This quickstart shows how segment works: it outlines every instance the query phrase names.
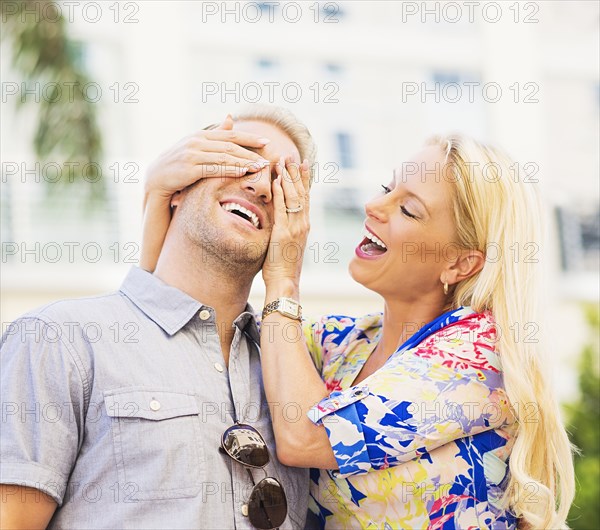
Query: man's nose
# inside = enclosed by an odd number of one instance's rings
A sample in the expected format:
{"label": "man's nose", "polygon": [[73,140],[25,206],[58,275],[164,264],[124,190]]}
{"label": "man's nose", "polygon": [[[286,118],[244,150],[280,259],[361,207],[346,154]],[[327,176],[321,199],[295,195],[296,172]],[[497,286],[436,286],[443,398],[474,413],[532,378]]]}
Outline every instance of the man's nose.
{"label": "man's nose", "polygon": [[272,170],[273,162],[271,164],[254,173],[251,173],[241,178],[241,185],[243,190],[249,193],[265,203],[269,203],[272,199]]}

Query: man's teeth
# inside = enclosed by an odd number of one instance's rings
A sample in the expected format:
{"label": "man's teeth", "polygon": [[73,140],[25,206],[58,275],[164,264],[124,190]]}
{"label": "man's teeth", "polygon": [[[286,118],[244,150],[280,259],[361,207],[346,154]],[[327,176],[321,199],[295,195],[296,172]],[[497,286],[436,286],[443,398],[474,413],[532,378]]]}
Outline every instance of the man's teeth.
{"label": "man's teeth", "polygon": [[249,210],[236,203],[229,202],[222,205],[223,209],[227,211],[238,211],[248,217],[256,229],[260,226],[258,217],[256,214]]}
{"label": "man's teeth", "polygon": [[364,236],[374,242],[374,243],[387,250],[387,246],[376,236],[367,230],[365,228],[364,235]]}

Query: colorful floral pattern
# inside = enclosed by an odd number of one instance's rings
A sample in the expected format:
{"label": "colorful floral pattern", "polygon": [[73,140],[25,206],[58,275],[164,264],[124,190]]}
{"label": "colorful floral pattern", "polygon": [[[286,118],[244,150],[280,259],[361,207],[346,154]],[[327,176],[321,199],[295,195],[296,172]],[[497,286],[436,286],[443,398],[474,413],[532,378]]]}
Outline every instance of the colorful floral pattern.
{"label": "colorful floral pattern", "polygon": [[508,459],[514,440],[516,426],[503,386],[500,357],[495,350],[496,328],[490,312],[476,313],[467,306],[446,313],[422,327],[391,356],[384,366],[357,385],[352,384],[381,336],[382,314],[372,314],[358,319],[342,316],[329,316],[305,326],[305,337],[315,364],[332,393],[308,412],[312,422],[325,425],[340,471],[311,470],[311,510],[320,522],[320,528],[343,529],[514,529],[518,521],[500,501],[508,482]]}

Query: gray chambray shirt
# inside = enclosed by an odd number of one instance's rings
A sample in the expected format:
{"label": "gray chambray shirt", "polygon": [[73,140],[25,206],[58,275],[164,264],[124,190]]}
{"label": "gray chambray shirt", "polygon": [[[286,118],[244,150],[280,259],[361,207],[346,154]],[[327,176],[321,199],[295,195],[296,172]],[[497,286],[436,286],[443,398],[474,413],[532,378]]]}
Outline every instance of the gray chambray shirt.
{"label": "gray chambray shirt", "polygon": [[253,487],[245,468],[218,451],[223,432],[237,420],[255,426],[269,445],[271,460],[264,470],[251,470],[255,483],[268,475],[282,482],[288,501],[288,516],[281,529],[299,529],[304,527],[308,500],[308,470],[283,466],[276,460],[273,431],[262,383],[257,322],[249,305],[237,319],[228,368],[224,363],[213,310],[141,269],[133,267],[118,292],[98,297],[57,302],[27,314],[8,326],[2,338],[0,384],[2,415],[0,438],[0,483],[37,487],[52,497],[60,504],[48,528],[173,529],[252,529],[249,519],[242,514]]}

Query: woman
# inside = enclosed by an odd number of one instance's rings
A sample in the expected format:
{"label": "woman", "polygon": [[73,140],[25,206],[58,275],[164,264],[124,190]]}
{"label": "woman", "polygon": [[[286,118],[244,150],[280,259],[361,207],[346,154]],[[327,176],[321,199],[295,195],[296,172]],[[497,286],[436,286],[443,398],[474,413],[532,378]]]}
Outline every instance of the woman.
{"label": "woman", "polygon": [[[351,277],[384,298],[384,311],[359,318],[328,316],[302,327],[293,311],[279,312],[274,306],[283,297],[299,302],[300,263],[284,259],[286,245],[305,246],[308,229],[308,178],[288,178],[293,169],[281,162],[273,188],[274,227],[271,237],[272,251],[262,270],[266,291],[263,325],[270,327],[261,340],[264,385],[271,412],[279,460],[288,465],[313,468],[311,486],[313,520],[308,527],[344,528],[563,528],[575,490],[570,445],[556,404],[542,372],[537,342],[522,337],[535,324],[536,272],[526,245],[540,241],[537,227],[540,211],[533,187],[517,178],[511,160],[496,150],[462,137],[435,138],[411,160],[410,172],[395,171],[392,182],[383,184],[383,193],[366,204],[365,231],[350,264]],[[164,197],[182,185],[157,176],[148,190],[150,198],[160,188]],[[162,234],[148,235],[153,219],[165,219],[169,210],[148,209],[145,240],[156,241]],[[144,251],[143,266],[152,268],[156,253]],[[520,250],[515,261],[515,244]]]}

